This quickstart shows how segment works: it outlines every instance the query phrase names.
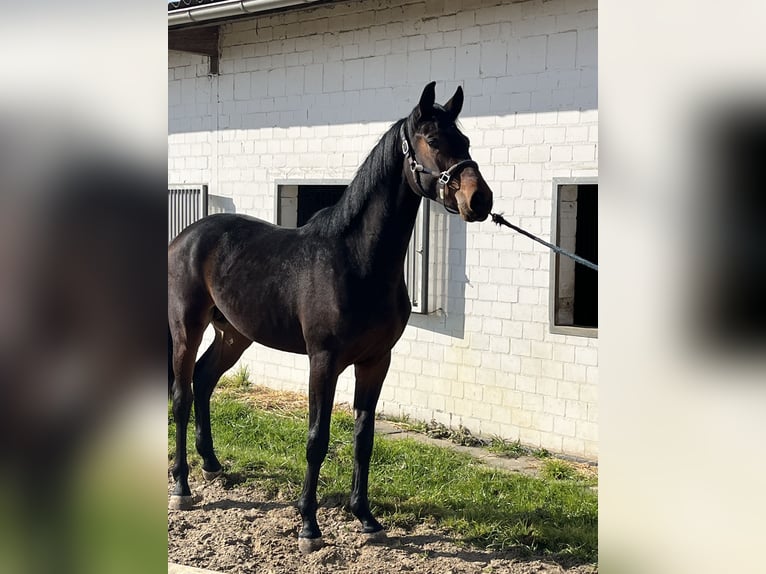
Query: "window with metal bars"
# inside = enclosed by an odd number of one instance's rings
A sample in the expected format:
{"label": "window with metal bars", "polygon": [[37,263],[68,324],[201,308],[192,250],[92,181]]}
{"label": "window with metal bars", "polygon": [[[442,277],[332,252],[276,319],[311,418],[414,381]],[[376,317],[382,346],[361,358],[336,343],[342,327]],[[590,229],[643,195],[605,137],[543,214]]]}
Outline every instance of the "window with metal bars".
{"label": "window with metal bars", "polygon": [[208,186],[203,184],[196,185],[188,184],[168,185],[168,239],[169,243],[187,226],[208,214]]}

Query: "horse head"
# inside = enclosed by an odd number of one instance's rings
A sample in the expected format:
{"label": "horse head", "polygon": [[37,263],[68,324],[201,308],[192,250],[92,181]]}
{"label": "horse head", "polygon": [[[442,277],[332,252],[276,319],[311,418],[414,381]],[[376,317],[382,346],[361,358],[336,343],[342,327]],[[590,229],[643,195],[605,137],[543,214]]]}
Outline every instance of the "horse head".
{"label": "horse head", "polygon": [[460,130],[456,122],[463,105],[463,89],[459,86],[451,99],[443,106],[435,103],[435,81],[425,87],[418,104],[404,123],[401,131],[402,147],[405,157],[405,177],[415,193],[442,203],[447,211],[458,213],[466,222],[483,221],[489,216],[493,202],[493,194],[480,172],[477,164],[469,156],[469,140]]}

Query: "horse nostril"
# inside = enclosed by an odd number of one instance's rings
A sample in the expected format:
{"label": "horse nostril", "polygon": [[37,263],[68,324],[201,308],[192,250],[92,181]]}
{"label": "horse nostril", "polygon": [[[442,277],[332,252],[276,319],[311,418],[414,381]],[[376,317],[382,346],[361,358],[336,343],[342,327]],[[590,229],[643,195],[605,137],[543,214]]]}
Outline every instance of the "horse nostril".
{"label": "horse nostril", "polygon": [[491,195],[479,192],[475,192],[471,198],[469,204],[471,211],[478,214],[486,214],[491,210],[492,204],[492,199]]}

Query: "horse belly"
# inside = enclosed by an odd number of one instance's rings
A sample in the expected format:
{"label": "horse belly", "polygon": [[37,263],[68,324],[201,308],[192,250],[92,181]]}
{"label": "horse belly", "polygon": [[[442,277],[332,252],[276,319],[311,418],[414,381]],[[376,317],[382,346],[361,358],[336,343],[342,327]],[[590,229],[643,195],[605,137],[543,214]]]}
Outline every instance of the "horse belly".
{"label": "horse belly", "polygon": [[265,308],[251,315],[239,316],[226,318],[236,329],[248,338],[260,344],[277,350],[301,354],[306,354],[306,343],[303,337],[300,324],[296,318],[281,315]]}

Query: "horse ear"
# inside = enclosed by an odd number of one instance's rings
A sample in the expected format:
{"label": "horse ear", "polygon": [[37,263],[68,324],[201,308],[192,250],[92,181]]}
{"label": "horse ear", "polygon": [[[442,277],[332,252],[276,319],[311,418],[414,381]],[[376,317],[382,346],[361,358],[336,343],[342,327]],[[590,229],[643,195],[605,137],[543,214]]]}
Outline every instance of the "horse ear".
{"label": "horse ear", "polygon": [[433,108],[435,101],[435,86],[436,82],[431,82],[426,85],[422,93],[418,106],[419,115],[418,119],[431,117],[433,114]]}
{"label": "horse ear", "polygon": [[452,98],[444,105],[444,108],[452,118],[453,120],[457,118],[462,109],[464,98],[462,87],[458,86],[456,91]]}

